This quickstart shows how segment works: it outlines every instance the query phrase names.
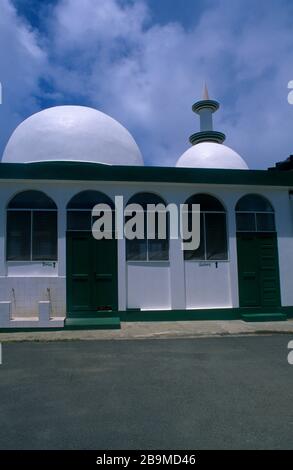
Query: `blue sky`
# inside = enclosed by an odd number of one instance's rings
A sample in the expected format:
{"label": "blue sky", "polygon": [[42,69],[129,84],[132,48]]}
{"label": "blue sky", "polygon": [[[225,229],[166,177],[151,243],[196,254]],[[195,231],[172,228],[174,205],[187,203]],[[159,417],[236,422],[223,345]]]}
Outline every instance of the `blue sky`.
{"label": "blue sky", "polygon": [[287,83],[293,79],[293,2],[289,0],[138,0],[52,0],[43,1],[28,0],[1,0],[0,13],[0,78],[3,88],[3,103],[0,107],[0,154],[13,130],[23,119],[45,107],[66,104],[78,104],[96,107],[117,119],[130,130],[141,149],[146,163],[156,165],[173,165],[189,145],[187,137],[198,129],[198,117],[191,112],[191,104],[200,97],[204,80],[208,83],[211,96],[220,101],[221,107],[215,118],[215,128],[227,134],[226,143],[240,153],[251,168],[265,168],[293,153],[293,107],[287,103]]}

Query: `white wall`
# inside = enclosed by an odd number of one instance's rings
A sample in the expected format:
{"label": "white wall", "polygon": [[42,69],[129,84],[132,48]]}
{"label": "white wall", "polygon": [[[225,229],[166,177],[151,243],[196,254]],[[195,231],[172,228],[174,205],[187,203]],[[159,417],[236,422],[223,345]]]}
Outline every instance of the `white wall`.
{"label": "white wall", "polygon": [[[16,297],[14,312],[18,315],[33,315],[37,310],[38,301],[47,299],[49,287],[53,299],[55,314],[64,314],[66,302],[65,287],[66,265],[66,206],[71,197],[83,190],[90,189],[103,191],[114,199],[114,195],[123,195],[125,204],[132,195],[138,192],[145,191],[158,193],[167,203],[173,202],[177,204],[184,203],[189,196],[201,192],[207,193],[219,198],[227,210],[227,227],[229,239],[229,262],[219,263],[217,269],[213,263],[209,266],[200,266],[200,262],[188,261],[184,263],[180,240],[170,240],[170,263],[127,263],[125,259],[125,240],[118,240],[118,257],[119,309],[133,308],[152,309],[170,309],[225,307],[235,307],[239,306],[238,293],[237,255],[234,211],[236,203],[241,196],[250,193],[262,194],[270,200],[275,209],[278,234],[282,305],[293,305],[293,231],[288,192],[287,188],[245,187],[229,186],[157,183],[85,182],[46,182],[35,181],[19,182],[1,181],[0,186],[0,301],[13,300],[12,296]],[[27,189],[34,189],[43,191],[54,200],[58,208],[58,263],[55,269],[49,271],[41,265],[13,266],[5,262],[5,241],[6,223],[5,210],[8,200],[19,192]]]}
{"label": "white wall", "polygon": [[11,310],[13,318],[20,317],[33,317],[38,316],[38,301],[51,301],[51,316],[65,316],[66,310],[65,278],[52,277],[26,277],[4,277],[0,278],[0,297],[1,301],[6,301],[11,302]]}
{"label": "white wall", "polygon": [[139,308],[143,310],[171,309],[170,275],[169,263],[163,262],[146,263],[134,262],[129,262],[127,269],[127,282],[128,286],[127,291],[127,308]]}
{"label": "white wall", "polygon": [[278,243],[279,263],[280,275],[281,297],[282,306],[293,306],[293,228],[291,212],[292,208],[288,193],[280,192],[281,193],[276,193],[271,197],[271,201],[275,209],[276,217],[276,227],[278,235]]}
{"label": "white wall", "polygon": [[186,292],[186,308],[190,309],[203,308],[219,308],[232,307],[230,273],[230,267],[229,262],[207,262],[185,261],[185,268]]}
{"label": "white wall", "polygon": [[7,277],[58,277],[58,262],[30,262],[24,261],[26,262],[16,261],[8,261],[6,265],[6,273]]}

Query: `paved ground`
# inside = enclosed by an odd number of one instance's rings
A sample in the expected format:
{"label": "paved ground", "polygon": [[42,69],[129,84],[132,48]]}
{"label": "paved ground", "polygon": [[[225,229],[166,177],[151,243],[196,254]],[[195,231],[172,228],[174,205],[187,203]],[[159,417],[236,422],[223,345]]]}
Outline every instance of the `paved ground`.
{"label": "paved ground", "polygon": [[3,344],[3,364],[0,368],[0,449],[144,449],[259,448],[264,449],[293,448],[293,368],[287,361],[289,335],[264,336],[132,341],[94,341],[11,343]]}
{"label": "paved ground", "polygon": [[241,320],[225,321],[188,321],[166,322],[134,322],[122,323],[122,330],[88,330],[70,331],[66,330],[62,331],[36,332],[18,332],[0,333],[0,342],[15,341],[51,341],[84,340],[143,339],[147,338],[152,339],[159,338],[183,338],[210,337],[230,335],[265,334],[282,333],[293,334],[293,319],[283,322],[267,322],[247,323]]}

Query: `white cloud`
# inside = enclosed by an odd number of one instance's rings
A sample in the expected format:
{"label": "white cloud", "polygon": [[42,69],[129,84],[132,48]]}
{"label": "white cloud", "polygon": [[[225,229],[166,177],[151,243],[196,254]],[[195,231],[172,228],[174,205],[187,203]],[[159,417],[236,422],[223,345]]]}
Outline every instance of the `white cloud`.
{"label": "white cloud", "polygon": [[46,56],[38,44],[36,33],[31,30],[26,23],[17,16],[16,12],[11,3],[7,0],[2,0],[1,4],[0,35],[0,80],[2,84],[3,103],[0,107],[0,148],[2,148],[9,135],[15,126],[24,116],[29,115],[32,111],[38,107],[36,98],[39,87],[38,82],[45,68],[46,60]]}
{"label": "white cloud", "polygon": [[[207,2],[199,17],[197,9],[189,13],[197,19],[194,26],[186,30],[180,23],[159,24],[152,18],[146,1],[98,0],[60,0],[47,22],[47,29],[42,35],[43,51],[38,45],[38,37],[21,22],[5,0],[10,21],[6,21],[17,40],[13,47],[15,61],[6,65],[11,73],[22,77],[12,83],[28,105],[26,109],[34,106],[39,77],[51,78],[54,90],[47,95],[59,105],[71,99],[97,107],[121,121],[131,131],[141,147],[146,161],[155,164],[172,164],[188,146],[188,136],[198,129],[197,117],[191,113],[191,104],[199,97],[204,79],[209,83],[212,96],[223,102],[223,107],[215,117],[216,129],[226,131],[228,144],[241,153],[251,167],[266,167],[289,155],[293,143],[292,132],[293,106],[289,106],[287,100],[287,83],[293,76],[292,64],[293,38],[291,32],[289,4],[282,0],[278,2],[260,0],[257,4],[251,0],[232,2],[228,0]],[[21,114],[23,108],[12,99],[10,108]],[[19,92],[24,76],[28,82],[23,90]],[[4,61],[10,59],[6,52]]]}
{"label": "white cloud", "polygon": [[89,44],[99,42],[104,42],[111,47],[111,42],[118,38],[125,39],[128,43],[132,40],[136,41],[138,36],[141,32],[144,23],[148,17],[147,9],[144,3],[138,2],[131,4],[124,3],[124,5],[115,0],[100,1],[86,0],[81,1],[71,0],[61,0],[57,5],[53,19],[56,20],[55,29],[55,40],[62,50],[70,50],[77,46],[77,50],[87,48]]}

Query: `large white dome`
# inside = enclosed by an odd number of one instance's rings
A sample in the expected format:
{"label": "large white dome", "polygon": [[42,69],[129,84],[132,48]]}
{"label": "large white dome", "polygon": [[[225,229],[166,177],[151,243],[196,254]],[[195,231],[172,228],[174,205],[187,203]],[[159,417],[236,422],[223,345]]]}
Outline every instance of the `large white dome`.
{"label": "large white dome", "polygon": [[226,145],[212,142],[203,142],[195,145],[188,149],[178,160],[176,166],[179,167],[203,168],[234,169],[248,169],[247,165],[240,155]]}
{"label": "large white dome", "polygon": [[91,108],[80,106],[59,106],[43,110],[33,115],[24,121],[16,128],[7,144],[1,162],[10,163],[19,163],[48,161],[84,161],[116,165],[143,165],[143,160],[139,148],[130,133],[118,122],[104,113]]}

